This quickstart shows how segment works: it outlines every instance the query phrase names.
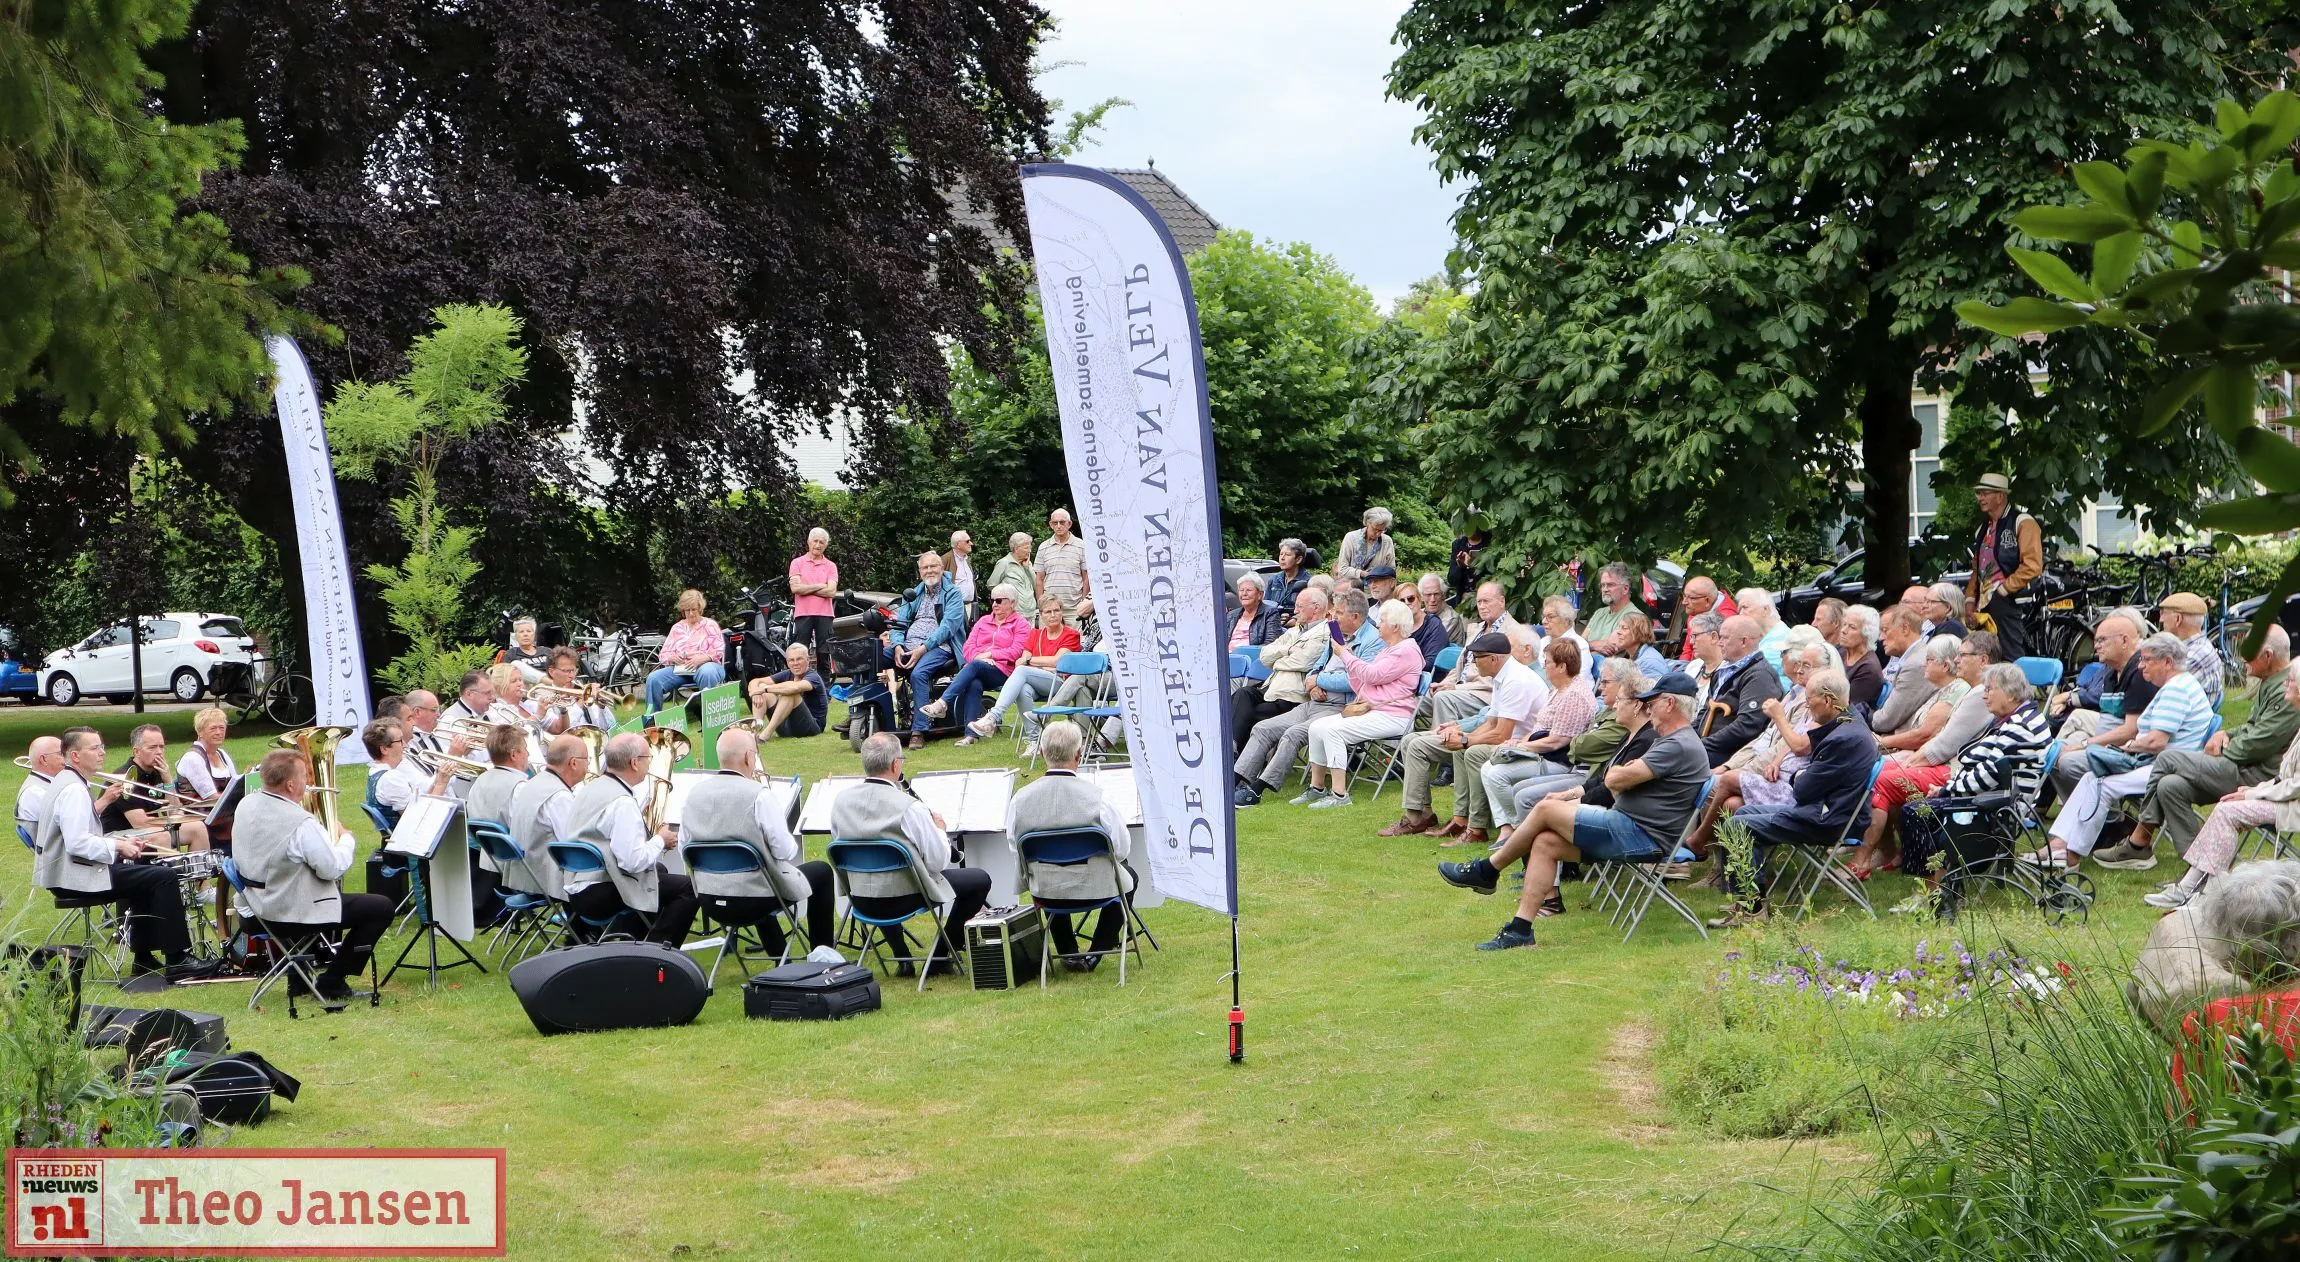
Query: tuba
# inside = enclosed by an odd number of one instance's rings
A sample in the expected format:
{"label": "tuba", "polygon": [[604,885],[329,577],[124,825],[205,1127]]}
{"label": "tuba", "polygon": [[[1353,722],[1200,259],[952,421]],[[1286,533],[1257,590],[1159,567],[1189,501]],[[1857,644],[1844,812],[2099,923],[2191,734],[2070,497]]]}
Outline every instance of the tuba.
{"label": "tuba", "polygon": [[303,804],[305,809],[317,818],[331,845],[343,830],[338,810],[338,791],[335,781],[335,752],[338,745],[353,733],[347,727],[315,726],[292,730],[276,738],[274,747],[294,750],[306,756],[311,768],[311,783]]}
{"label": "tuba", "polygon": [[656,726],[640,733],[650,748],[648,771],[649,794],[642,812],[645,827],[650,836],[663,826],[673,784],[672,773],[678,763],[686,759],[692,751],[692,742],[684,732]]}

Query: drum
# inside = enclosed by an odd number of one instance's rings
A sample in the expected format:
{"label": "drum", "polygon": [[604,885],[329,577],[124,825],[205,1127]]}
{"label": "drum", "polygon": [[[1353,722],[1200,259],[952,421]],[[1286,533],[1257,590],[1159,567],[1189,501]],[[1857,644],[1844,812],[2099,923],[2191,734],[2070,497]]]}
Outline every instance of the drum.
{"label": "drum", "polygon": [[198,883],[213,879],[221,874],[223,853],[218,851],[190,851],[154,856],[154,862],[173,870],[182,883]]}

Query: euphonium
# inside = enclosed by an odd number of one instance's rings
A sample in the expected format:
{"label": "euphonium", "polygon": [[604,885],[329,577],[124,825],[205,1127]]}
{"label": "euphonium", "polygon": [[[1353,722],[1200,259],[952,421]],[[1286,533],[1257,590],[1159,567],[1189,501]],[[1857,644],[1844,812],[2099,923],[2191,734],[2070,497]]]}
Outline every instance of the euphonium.
{"label": "euphonium", "polygon": [[641,733],[650,748],[648,771],[649,795],[643,810],[643,820],[648,833],[652,834],[663,826],[673,783],[671,777],[676,764],[688,757],[693,744],[684,732],[656,726]]}
{"label": "euphonium", "polygon": [[353,733],[346,727],[316,726],[297,729],[283,734],[274,741],[276,747],[295,750],[306,756],[311,768],[311,781],[303,806],[317,818],[331,844],[342,830],[338,808],[338,792],[335,780],[335,754],[337,746]]}
{"label": "euphonium", "polygon": [[580,724],[569,728],[563,735],[571,735],[582,741],[588,751],[589,759],[585,780],[597,777],[602,772],[604,747],[612,734],[596,725]]}

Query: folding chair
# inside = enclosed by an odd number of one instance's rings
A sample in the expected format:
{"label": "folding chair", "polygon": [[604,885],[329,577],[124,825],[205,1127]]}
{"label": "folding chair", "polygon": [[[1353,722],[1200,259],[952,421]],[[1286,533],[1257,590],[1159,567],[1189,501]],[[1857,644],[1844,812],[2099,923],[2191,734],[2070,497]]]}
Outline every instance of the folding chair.
{"label": "folding chair", "polygon": [[16,824],[16,833],[26,849],[30,850],[34,849],[34,845],[31,831],[22,824]]}
{"label": "folding chair", "polygon": [[1676,851],[1687,846],[1716,781],[1712,776],[1703,784],[1676,844],[1652,856],[1612,861],[1618,877],[1625,884],[1610,923],[1625,923],[1624,944],[1635,933],[1650,906],[1658,898],[1694,927],[1705,941],[1708,934],[1701,916],[1668,888],[1661,869],[1674,860]]}
{"label": "folding chair", "polygon": [[474,844],[494,862],[503,881],[504,910],[495,927],[488,951],[506,962],[518,955],[523,944],[547,928],[555,906],[542,891],[543,885],[527,863],[525,855],[503,824],[493,820],[469,820],[467,831]]}
{"label": "folding chair", "polygon": [[[1357,756],[1355,766],[1345,783],[1347,789],[1354,792],[1355,787],[1370,778],[1375,783],[1371,801],[1378,801],[1380,792],[1392,778],[1403,783],[1402,746],[1405,738],[1418,728],[1419,719],[1410,720],[1407,730],[1394,737],[1378,738],[1359,742],[1351,748]],[[1417,687],[1417,698],[1427,698],[1431,687],[1431,673],[1424,671]]]}
{"label": "folding chair", "polygon": [[776,869],[754,843],[740,838],[684,841],[679,848],[701,902],[701,915],[706,924],[716,923],[724,932],[706,978],[707,993],[715,992],[716,972],[731,949],[741,969],[751,968],[746,946],[755,945],[760,955],[768,954],[762,927],[771,923],[781,927],[784,944],[777,956],[777,965],[787,963],[795,945],[803,939],[798,912],[811,891],[800,889],[795,900],[778,879]]}
{"label": "folding chair", "polygon": [[[1126,957],[1130,950],[1138,961],[1144,959],[1135,940],[1140,919],[1127,892],[1109,837],[1097,828],[1026,833],[1016,840],[1020,862],[1038,914],[1041,940],[1041,988],[1047,988],[1052,938],[1049,913],[1074,915],[1082,925],[1087,912],[1106,914],[1109,908],[1120,909],[1123,936],[1119,947],[1077,952],[1079,956],[1096,958],[1115,953],[1119,958],[1119,985],[1126,982]],[[1032,874],[1038,869],[1088,869],[1099,858],[1105,862],[1109,894],[1052,898],[1039,897]]]}
{"label": "folding chair", "polygon": [[[1769,902],[1777,911],[1787,906],[1792,917],[1809,913],[1812,899],[1824,884],[1834,885],[1874,920],[1876,913],[1863,885],[1844,871],[1844,856],[1861,844],[1850,837],[1852,822],[1859,814],[1850,810],[1837,838],[1820,845],[1795,844],[1775,846],[1779,870]],[[1886,761],[1881,757],[1874,765],[1861,793],[1864,801],[1871,799]]]}
{"label": "folding chair", "polygon": [[2042,694],[2038,703],[2048,711],[2065,673],[2064,665],[2058,658],[2027,656],[2016,660],[2015,664],[2021,669],[2029,685]]}
{"label": "folding chair", "polygon": [[1104,721],[1120,716],[1120,710],[1111,703],[1115,681],[1110,674],[1111,662],[1107,653],[1072,651],[1061,654],[1057,659],[1055,670],[1058,675],[1099,679],[1093,685],[1086,705],[1041,705],[1033,707],[1031,713],[1043,723],[1054,718],[1070,718],[1079,723],[1084,737],[1082,760],[1085,765],[1096,765],[1113,755],[1101,732]]}
{"label": "folding chair", "polygon": [[48,947],[69,946],[79,947],[100,971],[96,975],[117,984],[129,978],[132,968],[130,918],[111,893],[89,894],[66,890],[50,890],[57,909],[67,914],[49,930],[41,945]]}
{"label": "folding chair", "polygon": [[[558,866],[567,884],[586,884],[611,881],[605,856],[594,843],[576,840],[555,840],[547,844],[547,853]],[[647,918],[627,906],[604,918],[577,914],[565,898],[553,900],[566,921],[568,943],[590,943],[619,936],[615,930],[617,923],[627,917],[638,919],[644,926]]]}
{"label": "folding chair", "polygon": [[[324,1011],[343,1011],[350,1003],[320,997],[318,983],[321,950],[331,955],[340,948],[339,940],[324,929],[280,929],[249,910],[247,881],[232,856],[221,859],[221,871],[241,907],[243,928],[249,940],[250,955],[254,954],[258,942],[268,943],[269,962],[249,999],[249,1009],[256,1010],[265,994],[285,981],[290,1019],[297,1019],[297,986],[318,999]],[[381,1004],[375,952],[369,953],[369,988],[365,993],[372,1007]]]}
{"label": "folding chair", "polygon": [[1438,652],[1433,663],[1432,676],[1449,676],[1458,664],[1464,653],[1464,649],[1458,645],[1449,645]]}
{"label": "folding chair", "polygon": [[[913,965],[918,977],[918,989],[922,994],[933,964],[943,942],[945,927],[941,912],[918,880],[909,846],[894,839],[834,840],[827,846],[827,857],[849,902],[838,938],[841,944],[877,960],[882,971],[893,974],[888,962]],[[892,952],[888,948],[903,925],[922,914],[930,918],[933,930],[925,957]],[[916,906],[892,916],[862,913],[852,902],[858,893],[863,897],[913,900]],[[952,961],[963,977],[969,967],[963,951],[955,951]],[[848,933],[857,925],[861,926],[859,938],[849,941]],[[872,949],[874,935],[878,940],[877,950]]]}

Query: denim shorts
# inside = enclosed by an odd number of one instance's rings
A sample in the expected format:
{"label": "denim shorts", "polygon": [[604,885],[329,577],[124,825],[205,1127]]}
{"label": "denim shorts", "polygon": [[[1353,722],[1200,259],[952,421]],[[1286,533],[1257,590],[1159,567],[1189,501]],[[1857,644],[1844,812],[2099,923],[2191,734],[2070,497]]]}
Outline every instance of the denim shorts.
{"label": "denim shorts", "polygon": [[1572,842],[1585,860],[1615,860],[1647,857],[1661,853],[1661,847],[1637,824],[1627,816],[1612,809],[1579,805],[1575,812]]}

